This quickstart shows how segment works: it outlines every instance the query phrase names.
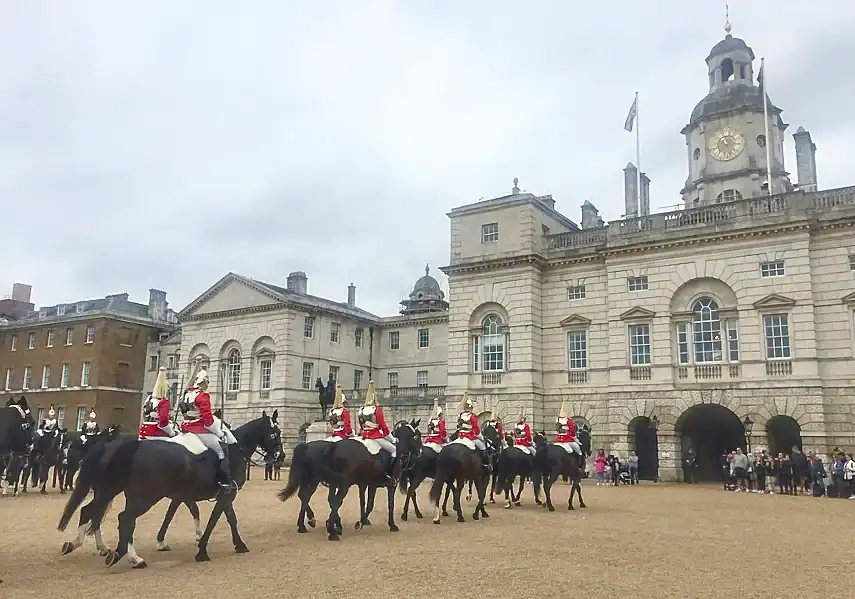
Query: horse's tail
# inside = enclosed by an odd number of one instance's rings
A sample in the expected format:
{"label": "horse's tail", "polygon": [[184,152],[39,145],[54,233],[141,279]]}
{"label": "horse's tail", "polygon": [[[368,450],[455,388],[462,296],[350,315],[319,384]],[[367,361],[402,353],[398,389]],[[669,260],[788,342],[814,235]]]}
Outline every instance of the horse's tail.
{"label": "horse's tail", "polygon": [[446,471],[447,467],[441,462],[437,456],[436,474],[433,479],[429,493],[429,498],[433,504],[438,504],[446,481],[449,477]]}
{"label": "horse's tail", "polygon": [[285,502],[297,492],[305,472],[308,460],[308,443],[300,443],[295,447],[289,471],[288,485],[276,494],[279,500]]}

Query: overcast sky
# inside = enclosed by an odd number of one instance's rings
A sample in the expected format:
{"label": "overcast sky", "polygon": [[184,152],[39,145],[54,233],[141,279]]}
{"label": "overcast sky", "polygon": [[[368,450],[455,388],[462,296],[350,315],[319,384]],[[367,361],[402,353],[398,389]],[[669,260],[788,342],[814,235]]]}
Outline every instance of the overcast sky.
{"label": "overcast sky", "polygon": [[[0,0],[0,217],[5,250],[0,267],[0,295],[10,292],[12,282],[30,282],[37,306],[125,292],[145,303],[150,286],[166,290],[172,306],[179,310],[230,270],[283,286],[290,270],[306,270],[311,293],[344,301],[349,282],[357,284],[357,304],[376,313],[390,316],[425,266],[448,263],[448,209],[510,192],[514,176],[526,192],[554,194],[557,209],[578,223],[581,203],[592,200],[608,222],[623,213],[622,168],[635,157],[634,137],[622,128],[635,91],[640,92],[641,163],[651,178],[652,211],[676,204],[686,175],[686,149],[680,132],[695,104],[708,92],[705,55],[723,37],[724,3],[716,0],[635,2],[388,0],[312,1],[132,0]],[[820,188],[855,184],[851,169],[855,123],[852,112],[855,5],[851,0],[732,0],[733,32],[767,60],[769,93],[793,131],[802,124],[816,142]],[[791,137],[787,144],[787,168],[796,172]]]}

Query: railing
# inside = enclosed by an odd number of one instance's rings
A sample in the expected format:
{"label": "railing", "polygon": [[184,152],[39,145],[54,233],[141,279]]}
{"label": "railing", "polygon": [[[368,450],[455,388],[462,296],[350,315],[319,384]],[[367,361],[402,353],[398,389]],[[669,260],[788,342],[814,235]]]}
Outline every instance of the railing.
{"label": "railing", "polygon": [[489,372],[482,374],[481,381],[482,385],[487,386],[496,386],[502,384],[502,372]]}
{"label": "railing", "polygon": [[587,383],[587,370],[569,370],[568,373],[568,384],[582,384]]}
{"label": "railing", "polygon": [[[445,397],[446,386],[419,386],[417,387],[401,387],[377,388],[376,391],[380,399],[420,399],[431,400]],[[367,388],[358,389],[342,390],[346,397],[352,402],[364,400]]]}
{"label": "railing", "polygon": [[630,368],[630,380],[638,381],[639,380],[652,380],[652,371],[651,367],[647,366],[637,366]]}
{"label": "railing", "polygon": [[787,360],[778,360],[774,361],[766,361],[766,374],[769,376],[787,376],[792,374],[792,363]]}

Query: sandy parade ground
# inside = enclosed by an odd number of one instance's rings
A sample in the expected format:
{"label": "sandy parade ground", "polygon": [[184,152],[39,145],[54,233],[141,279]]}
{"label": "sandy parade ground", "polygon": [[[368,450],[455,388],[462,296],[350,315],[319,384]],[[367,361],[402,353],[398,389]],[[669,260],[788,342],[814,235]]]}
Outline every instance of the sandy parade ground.
{"label": "sandy parade ground", "polygon": [[[472,504],[464,504],[465,524],[446,517],[439,526],[432,524],[426,484],[419,491],[423,520],[400,521],[402,496],[397,496],[396,518],[401,531],[392,534],[386,526],[385,495],[379,493],[372,525],[356,533],[352,527],[358,512],[358,493],[353,489],[344,507],[345,532],[341,543],[329,542],[321,528],[328,509],[325,489],[319,490],[313,501],[321,526],[305,534],[296,534],[297,498],[282,505],[275,496],[285,482],[264,482],[256,473],[236,502],[242,536],[252,552],[235,555],[225,519],[221,520],[208,549],[212,562],[196,564],[193,522],[185,507],[180,508],[168,537],[172,552],[156,552],[155,535],[168,502],[162,502],[137,523],[135,549],[149,563],[146,569],[133,571],[125,560],[108,570],[90,538],[72,555],[60,556],[61,543],[74,537],[77,518],[64,534],[55,529],[65,498],[54,489],[46,496],[32,494],[0,500],[0,597],[82,597],[105,591],[116,597],[141,596],[140,588],[169,597],[426,597],[437,584],[454,597],[518,595],[520,584],[530,588],[524,596],[604,598],[631,597],[820,597],[852,588],[844,566],[855,545],[851,522],[855,501],[727,493],[716,486],[656,485],[648,483],[637,487],[599,488],[585,481],[586,510],[566,511],[569,486],[558,483],[554,494],[557,511],[551,514],[534,504],[529,489],[524,494],[522,507],[504,510],[502,501],[488,506],[489,520],[471,521]],[[117,499],[104,524],[105,541],[112,547],[117,539],[116,518],[124,501]],[[465,581],[477,582],[477,595],[465,590]],[[373,577],[375,593],[365,593],[364,584]],[[200,504],[205,520],[212,503]]]}

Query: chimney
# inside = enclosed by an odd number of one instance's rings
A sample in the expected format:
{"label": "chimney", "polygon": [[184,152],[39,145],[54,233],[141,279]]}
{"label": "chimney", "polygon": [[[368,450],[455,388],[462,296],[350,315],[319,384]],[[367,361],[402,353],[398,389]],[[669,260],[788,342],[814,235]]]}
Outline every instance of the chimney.
{"label": "chimney", "polygon": [[798,179],[798,183],[801,190],[808,192],[812,192],[817,191],[818,186],[815,156],[816,150],[816,146],[812,141],[810,133],[800,126],[797,131],[793,136],[796,148],[796,156]]}
{"label": "chimney", "polygon": [[650,178],[644,173],[640,173],[640,180],[641,184],[639,192],[640,210],[640,216],[649,216],[650,212],[650,199],[649,195],[650,183]]}
{"label": "chimney", "polygon": [[352,282],[347,289],[347,305],[352,308],[355,307],[356,289],[355,285]]}
{"label": "chimney", "polygon": [[582,214],[581,225],[582,229],[594,228],[597,227],[602,226],[602,220],[599,216],[599,213],[595,206],[589,201],[585,201],[581,208],[582,208]]}
{"label": "chimney", "polygon": [[150,289],[149,294],[149,305],[148,310],[149,318],[156,320],[165,320],[167,313],[167,307],[166,292],[155,289]]}
{"label": "chimney", "polygon": [[25,303],[30,303],[31,297],[32,286],[30,285],[19,283],[14,283],[12,289],[12,299],[15,301]]}
{"label": "chimney", "polygon": [[307,276],[305,272],[301,271],[296,271],[289,274],[287,278],[287,289],[295,293],[306,295],[307,293]]}
{"label": "chimney", "polygon": [[632,163],[628,163],[624,170],[625,176],[625,218],[634,218],[638,216],[638,183],[637,185],[638,172],[637,168]]}

